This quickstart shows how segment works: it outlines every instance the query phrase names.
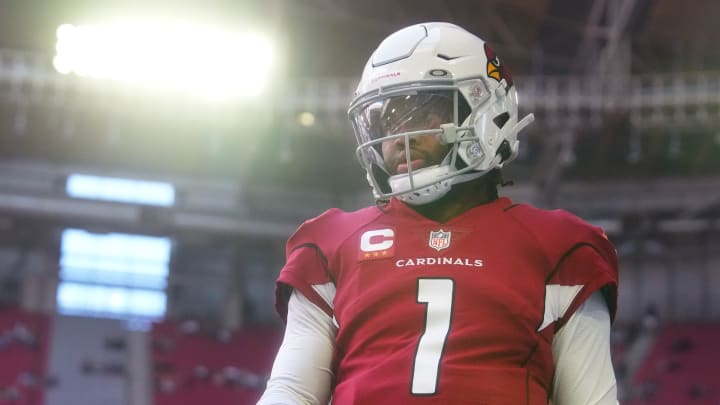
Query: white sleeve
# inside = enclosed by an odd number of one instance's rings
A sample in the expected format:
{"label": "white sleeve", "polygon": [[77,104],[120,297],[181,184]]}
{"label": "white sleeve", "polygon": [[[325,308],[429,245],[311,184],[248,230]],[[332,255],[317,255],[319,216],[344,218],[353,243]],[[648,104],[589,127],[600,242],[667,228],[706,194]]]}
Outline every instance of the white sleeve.
{"label": "white sleeve", "polygon": [[265,391],[257,404],[261,405],[294,404],[327,404],[329,400],[333,375],[331,366],[336,330],[330,317],[297,290],[293,290],[288,303],[288,312],[284,337],[275,359]]}
{"label": "white sleeve", "polygon": [[616,382],[610,352],[610,319],[608,309],[602,294],[598,291],[591,295],[554,337],[552,345],[553,356],[555,363],[555,374],[552,397],[554,405],[618,405]]}

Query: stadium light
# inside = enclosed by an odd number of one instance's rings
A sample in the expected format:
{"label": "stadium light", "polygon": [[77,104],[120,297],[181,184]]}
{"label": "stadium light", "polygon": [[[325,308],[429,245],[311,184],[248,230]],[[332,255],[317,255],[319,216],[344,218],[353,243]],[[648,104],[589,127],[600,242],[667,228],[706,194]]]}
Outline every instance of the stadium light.
{"label": "stadium light", "polygon": [[304,127],[310,127],[314,125],[315,123],[315,115],[310,112],[300,112],[302,113],[298,114],[297,119],[300,125]]}
{"label": "stadium light", "polygon": [[72,174],[67,177],[66,191],[69,196],[76,198],[82,198],[160,206],[172,206],[175,202],[175,188],[171,183],[153,181],[137,180],[80,174]]}
{"label": "stadium light", "polygon": [[257,33],[244,33],[225,31],[211,27],[173,22],[120,22],[101,25],[79,25],[63,24],[57,28],[56,54],[52,64],[60,74],[72,74],[139,84],[147,88],[162,90],[177,90],[191,94],[225,99],[258,95],[264,90],[272,73],[274,54],[273,45],[270,40]]}

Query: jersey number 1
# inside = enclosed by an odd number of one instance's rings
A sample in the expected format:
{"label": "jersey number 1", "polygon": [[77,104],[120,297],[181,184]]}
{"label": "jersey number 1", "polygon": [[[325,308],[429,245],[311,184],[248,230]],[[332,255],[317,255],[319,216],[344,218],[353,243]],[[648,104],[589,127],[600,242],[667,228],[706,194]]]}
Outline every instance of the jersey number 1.
{"label": "jersey number 1", "polygon": [[426,313],[425,330],[419,340],[413,366],[411,389],[411,394],[424,395],[435,394],[437,390],[440,361],[450,327],[454,290],[454,283],[453,279],[433,278],[418,278],[417,302],[426,304]]}

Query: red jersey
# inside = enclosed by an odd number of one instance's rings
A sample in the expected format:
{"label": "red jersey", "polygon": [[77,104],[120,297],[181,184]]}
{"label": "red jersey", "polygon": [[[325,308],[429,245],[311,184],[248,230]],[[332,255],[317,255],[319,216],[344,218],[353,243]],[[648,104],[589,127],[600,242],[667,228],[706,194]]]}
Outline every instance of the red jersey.
{"label": "red jersey", "polygon": [[[297,290],[338,321],[334,360],[335,384],[332,402],[340,404],[508,404],[547,404],[554,373],[551,345],[554,334],[592,293],[602,288],[613,318],[616,309],[617,263],[616,252],[601,230],[562,210],[546,211],[526,205],[514,205],[506,197],[472,209],[442,224],[426,218],[395,198],[386,206],[372,207],[349,213],[334,208],[303,224],[287,242],[287,261],[278,278],[277,309],[285,317],[290,287]],[[333,282],[336,291],[332,305],[328,305],[312,287]]]}

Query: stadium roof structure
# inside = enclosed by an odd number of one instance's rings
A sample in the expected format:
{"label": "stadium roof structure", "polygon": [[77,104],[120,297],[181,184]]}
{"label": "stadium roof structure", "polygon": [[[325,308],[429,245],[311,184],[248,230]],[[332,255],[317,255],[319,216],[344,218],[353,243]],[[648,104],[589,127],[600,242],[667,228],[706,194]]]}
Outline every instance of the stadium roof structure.
{"label": "stadium roof structure", "polygon": [[[568,202],[593,217],[632,217],[649,210],[660,219],[718,218],[720,199],[713,195],[720,172],[720,51],[719,1],[711,0],[676,1],[668,0],[457,0],[434,1],[272,0],[260,2],[217,0],[191,2],[143,1],[101,2],[75,0],[55,1],[5,1],[0,8],[0,159],[15,168],[34,164],[43,181],[35,180],[27,169],[13,171],[26,178],[20,182],[7,178],[8,185],[50,183],[80,167],[112,173],[148,174],[152,178],[194,177],[223,179],[240,185],[246,198],[254,188],[259,196],[276,194],[265,185],[302,195],[318,191],[332,196],[315,200],[314,208],[368,194],[363,174],[353,157],[354,140],[344,113],[353,87],[371,50],[390,32],[416,22],[445,20],[462,26],[491,42],[513,70],[522,99],[521,108],[535,112],[539,121],[529,130],[517,162],[507,168],[520,186],[517,193],[547,207]],[[266,30],[276,33],[285,54],[285,67],[276,92],[254,105],[206,106],[187,100],[167,106],[154,97],[126,89],[107,89],[53,73],[51,65],[56,27],[63,24],[134,14],[189,16],[221,25],[243,27],[260,21]],[[299,125],[297,115],[312,112],[314,126]],[[278,206],[293,222],[304,214]],[[28,197],[29,185],[18,188],[14,197]],[[256,222],[238,224],[238,230],[256,230]],[[656,198],[655,190],[680,198]],[[267,232],[284,233],[285,223]],[[270,205],[260,202],[257,209],[267,209]]]}
{"label": "stadium roof structure", "polygon": [[143,2],[139,1],[97,2],[82,0],[65,0],[52,3],[36,0],[3,2],[0,18],[0,49],[52,51],[55,30],[58,25],[126,15],[188,16],[231,26],[246,26],[255,18],[260,18],[264,27],[281,34],[286,37],[292,73],[302,77],[355,77],[372,48],[390,32],[412,23],[441,20],[456,23],[481,36],[502,51],[502,55],[517,74],[579,74],[594,69],[595,56],[603,49],[612,53],[621,49],[623,40],[631,42],[632,68],[635,73],[655,73],[677,71],[693,71],[720,68],[720,49],[715,45],[720,39],[720,31],[714,18],[720,14],[720,4],[712,0],[695,0],[688,2],[665,0],[463,0],[428,1],[399,0],[390,2],[379,0],[358,1],[346,0],[273,0],[260,2],[219,0],[181,2],[163,1]]}

